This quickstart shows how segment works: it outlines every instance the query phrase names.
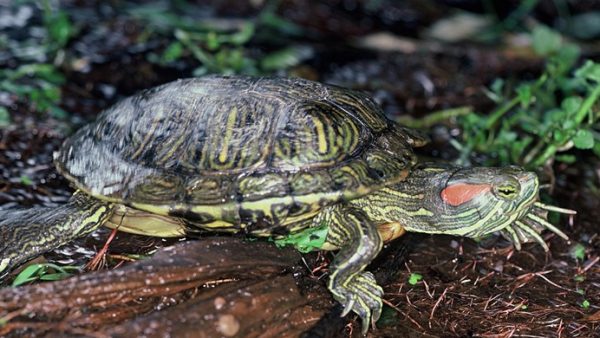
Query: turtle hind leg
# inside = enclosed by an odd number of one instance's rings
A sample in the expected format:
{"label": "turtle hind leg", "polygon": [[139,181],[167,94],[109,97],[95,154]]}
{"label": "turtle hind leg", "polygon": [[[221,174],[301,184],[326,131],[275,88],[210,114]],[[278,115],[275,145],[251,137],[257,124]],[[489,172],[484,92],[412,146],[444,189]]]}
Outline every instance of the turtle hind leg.
{"label": "turtle hind leg", "polygon": [[344,307],[343,316],[352,311],[360,316],[362,323],[362,332],[366,335],[370,322],[375,323],[381,315],[383,290],[377,283],[372,273],[363,270],[375,258],[382,248],[382,241],[375,225],[362,211],[346,205],[340,205],[325,210],[324,220],[328,222],[329,230],[325,244],[340,248],[331,266],[328,287],[337,301]]}
{"label": "turtle hind leg", "polygon": [[100,201],[80,192],[76,192],[69,202],[57,207],[36,207],[28,209],[11,209],[0,211],[0,278],[14,268],[21,264],[38,256],[61,246],[77,238],[85,236],[96,229],[112,215],[113,207],[110,203]]}

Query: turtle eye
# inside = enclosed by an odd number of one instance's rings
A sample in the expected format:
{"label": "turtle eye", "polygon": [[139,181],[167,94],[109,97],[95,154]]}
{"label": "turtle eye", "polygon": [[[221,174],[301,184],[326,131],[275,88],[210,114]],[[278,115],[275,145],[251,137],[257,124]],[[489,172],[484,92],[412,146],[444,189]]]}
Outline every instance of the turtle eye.
{"label": "turtle eye", "polygon": [[493,190],[495,195],[501,198],[509,200],[514,200],[519,194],[520,187],[519,186],[517,182],[505,182],[507,183],[500,184],[495,186]]}

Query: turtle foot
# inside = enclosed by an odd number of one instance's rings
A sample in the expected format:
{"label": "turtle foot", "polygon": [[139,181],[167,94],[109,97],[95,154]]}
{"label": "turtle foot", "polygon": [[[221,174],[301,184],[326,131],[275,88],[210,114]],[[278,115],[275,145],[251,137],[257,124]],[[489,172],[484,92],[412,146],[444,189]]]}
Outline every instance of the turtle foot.
{"label": "turtle foot", "polygon": [[342,316],[347,315],[351,311],[357,314],[361,318],[363,335],[365,336],[372,321],[373,325],[380,317],[382,309],[382,303],[383,289],[377,283],[371,272],[362,272],[351,276],[345,280],[337,283],[334,281],[331,283],[330,288],[336,300],[341,303],[344,308]]}

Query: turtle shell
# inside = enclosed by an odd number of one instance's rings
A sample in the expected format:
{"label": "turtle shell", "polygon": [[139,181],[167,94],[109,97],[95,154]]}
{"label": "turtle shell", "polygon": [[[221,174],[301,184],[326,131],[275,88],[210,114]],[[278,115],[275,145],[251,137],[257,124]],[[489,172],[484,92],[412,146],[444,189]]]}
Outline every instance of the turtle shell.
{"label": "turtle shell", "polygon": [[180,80],[147,90],[123,100],[102,113],[95,122],[84,127],[66,141],[55,156],[56,168],[80,189],[100,199],[121,203],[154,213],[184,217],[204,223],[219,220],[236,223],[267,219],[271,223],[283,223],[286,217],[301,215],[324,205],[363,195],[384,185],[404,179],[415,162],[412,147],[426,142],[421,136],[388,120],[369,96],[359,92],[297,78],[258,78],[238,76],[211,76]]}

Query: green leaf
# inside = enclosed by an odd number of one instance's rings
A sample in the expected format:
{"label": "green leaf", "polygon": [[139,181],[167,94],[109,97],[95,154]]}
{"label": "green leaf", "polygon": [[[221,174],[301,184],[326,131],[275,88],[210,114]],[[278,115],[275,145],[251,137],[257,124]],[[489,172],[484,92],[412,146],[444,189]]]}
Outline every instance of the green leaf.
{"label": "green leaf", "polygon": [[408,282],[411,285],[415,285],[420,281],[424,278],[423,277],[421,274],[415,273],[411,273],[409,277]]}
{"label": "green leaf", "polygon": [[572,140],[576,148],[581,149],[590,149],[594,147],[594,137],[592,132],[588,130],[583,129],[579,129],[575,135]]}
{"label": "green leaf", "polygon": [[31,264],[21,271],[15,278],[12,283],[12,286],[19,286],[25,284],[29,282],[37,279],[41,271],[45,269],[45,266],[42,264]]}
{"label": "green leaf", "polygon": [[587,60],[585,64],[581,67],[575,71],[575,76],[581,78],[593,81],[600,84],[600,64],[595,63],[591,60]]}
{"label": "green leaf", "polygon": [[74,33],[74,29],[67,15],[64,11],[59,11],[59,12],[51,14],[46,15],[45,20],[46,27],[48,31],[49,37],[53,48],[58,49],[64,47],[70,38]]}
{"label": "green leaf", "polygon": [[522,108],[526,109],[528,107],[532,100],[532,90],[531,85],[527,85],[525,84],[520,86],[516,89],[519,100]]}
{"label": "green leaf", "polygon": [[500,103],[501,102],[505,99],[503,93],[504,84],[504,80],[500,78],[496,78],[490,86],[489,90],[484,88],[484,92],[486,96],[496,103]]}
{"label": "green leaf", "polygon": [[577,244],[571,247],[569,251],[572,258],[578,260],[583,261],[585,258],[585,254],[586,248],[582,244],[578,243]]}
{"label": "green leaf", "polygon": [[54,118],[63,120],[67,118],[69,115],[66,111],[57,106],[53,106],[55,105],[48,107],[48,110],[50,114],[50,116],[54,117]]}
{"label": "green leaf", "polygon": [[577,96],[572,96],[565,98],[561,103],[561,107],[567,114],[572,116],[576,114],[576,113],[580,107],[583,101],[581,97]]}
{"label": "green leaf", "polygon": [[499,97],[502,97],[504,85],[505,83],[503,79],[501,78],[496,78],[490,87],[491,91]]}
{"label": "green leaf", "polygon": [[534,50],[538,55],[543,56],[547,56],[561,49],[562,39],[560,34],[557,33],[548,27],[543,25],[539,25],[534,28],[532,35],[532,46]]}
{"label": "green leaf", "polygon": [[261,60],[260,65],[263,70],[268,71],[272,71],[286,69],[294,66],[299,64],[303,60],[312,55],[312,51],[310,48],[299,46],[295,46],[282,49],[271,53],[267,55]]}
{"label": "green leaf", "polygon": [[25,175],[21,175],[20,178],[20,182],[25,185],[29,186],[33,185],[33,183],[32,179]]}
{"label": "green leaf", "polygon": [[65,279],[73,275],[72,273],[64,272],[59,272],[55,273],[51,273],[42,275],[39,279],[43,281],[56,281]]}
{"label": "green leaf", "polygon": [[165,63],[169,63],[177,60],[182,56],[183,52],[183,45],[178,41],[174,41],[164,50],[161,56],[161,62]]}
{"label": "green leaf", "polygon": [[583,300],[581,304],[581,307],[585,309],[588,309],[590,306],[591,305],[589,301],[587,300]]}
{"label": "green leaf", "polygon": [[218,50],[221,44],[219,39],[217,33],[213,31],[212,31],[207,34],[206,39],[206,45],[209,50],[214,51]]}
{"label": "green leaf", "polygon": [[504,130],[501,130],[496,139],[496,143],[500,142],[501,143],[510,143],[516,140],[518,136],[519,135],[515,132],[506,130],[502,129]]}
{"label": "green leaf", "polygon": [[576,120],[567,117],[567,118],[564,119],[561,126],[563,130],[572,130],[576,128],[578,124]]}
{"label": "green leaf", "polygon": [[8,111],[5,107],[0,107],[0,128],[3,127],[10,125],[11,121],[10,115]]}
{"label": "green leaf", "polygon": [[288,235],[282,238],[275,239],[273,240],[278,247],[282,247],[288,245],[292,245],[299,251],[305,253],[322,248],[326,239],[328,231],[328,225],[320,225],[322,226],[308,228],[302,231]]}
{"label": "green leaf", "polygon": [[245,44],[250,41],[250,39],[254,36],[255,30],[255,25],[249,22],[244,24],[239,32],[235,33],[230,36],[229,41],[233,44],[237,46],[240,46]]}
{"label": "green leaf", "polygon": [[[551,61],[555,63],[556,71],[553,75],[560,76],[565,76],[568,71],[573,67],[578,60],[581,53],[580,49],[577,45],[573,44],[564,44],[558,51],[554,58]],[[555,80],[559,81],[562,79],[558,78]]]}
{"label": "green leaf", "polygon": [[600,142],[596,142],[597,140],[595,141],[594,146],[592,150],[595,155],[600,158]]}
{"label": "green leaf", "polygon": [[42,84],[42,91],[44,98],[45,98],[52,102],[57,102],[60,100],[61,96],[61,91],[59,87],[54,86],[47,83]]}
{"label": "green leaf", "polygon": [[552,133],[553,139],[553,140],[556,144],[560,144],[561,145],[568,141],[569,137],[568,133],[562,130],[554,130],[553,135]]}
{"label": "green leaf", "polygon": [[[22,271],[16,277],[13,281],[12,286],[17,286],[37,280],[52,281],[64,279],[72,275],[72,272],[80,271],[80,268],[76,266],[61,266],[51,263],[42,263],[38,264],[33,264],[28,266]],[[46,272],[53,271],[50,273]]]}

